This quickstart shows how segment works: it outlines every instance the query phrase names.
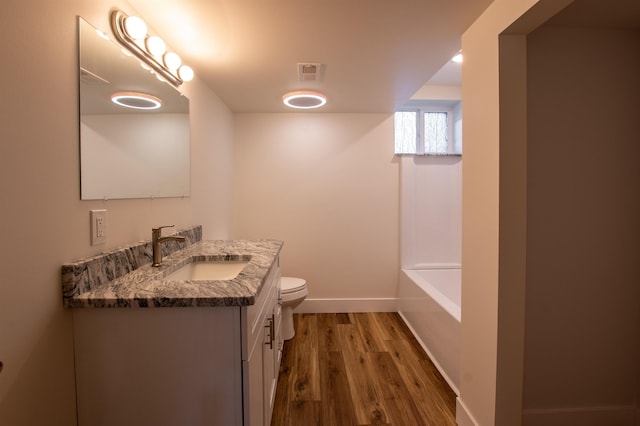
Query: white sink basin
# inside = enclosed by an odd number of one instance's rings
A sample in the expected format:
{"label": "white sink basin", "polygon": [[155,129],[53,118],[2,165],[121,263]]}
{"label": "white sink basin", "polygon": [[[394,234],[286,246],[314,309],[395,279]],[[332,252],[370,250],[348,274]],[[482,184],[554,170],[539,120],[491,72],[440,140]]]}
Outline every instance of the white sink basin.
{"label": "white sink basin", "polygon": [[236,277],[249,261],[239,260],[241,261],[198,261],[187,264],[166,276],[166,280],[180,281],[193,280],[230,280]]}

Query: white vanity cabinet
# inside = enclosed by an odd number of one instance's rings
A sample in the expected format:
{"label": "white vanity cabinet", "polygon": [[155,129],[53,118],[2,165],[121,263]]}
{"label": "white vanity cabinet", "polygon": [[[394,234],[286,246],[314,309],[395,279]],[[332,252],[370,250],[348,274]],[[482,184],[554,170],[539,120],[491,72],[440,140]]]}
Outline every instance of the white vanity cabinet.
{"label": "white vanity cabinet", "polygon": [[247,309],[246,314],[243,318],[243,325],[246,321],[248,331],[250,329],[248,344],[243,346],[248,352],[243,354],[243,388],[248,390],[247,396],[248,400],[244,407],[244,413],[245,425],[250,426],[270,425],[271,417],[277,384],[282,344],[280,329],[280,315],[281,309],[279,296],[280,290],[280,272],[277,268],[277,276],[273,278],[278,284],[271,287],[269,291],[261,292],[259,299],[254,306],[258,307],[262,305],[263,309]]}
{"label": "white vanity cabinet", "polygon": [[249,306],[134,308],[83,308],[73,309],[75,366],[79,425],[83,426],[232,425],[264,426],[270,424],[280,359],[281,340],[279,336],[279,302],[280,273],[277,257],[254,304]]}

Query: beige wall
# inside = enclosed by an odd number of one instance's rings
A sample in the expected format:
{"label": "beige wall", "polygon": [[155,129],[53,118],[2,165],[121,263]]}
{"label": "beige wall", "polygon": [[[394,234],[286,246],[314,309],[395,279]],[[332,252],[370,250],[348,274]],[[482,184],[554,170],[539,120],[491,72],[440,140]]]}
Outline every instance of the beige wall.
{"label": "beige wall", "polygon": [[395,297],[399,260],[399,164],[393,153],[393,116],[385,114],[293,114],[240,114],[235,116],[236,132],[234,235],[240,237],[276,238],[285,241],[281,266],[285,276],[298,276],[307,279],[309,290],[308,301],[314,299],[367,299]]}
{"label": "beige wall", "polygon": [[[463,98],[465,157],[463,168],[463,287],[461,387],[458,416],[461,425],[476,423],[481,425],[632,424],[638,384],[638,292],[637,285],[638,185],[637,60],[624,59],[622,51],[637,51],[637,31],[622,35],[614,31],[601,38],[588,31],[566,33],[562,38],[543,31],[526,36],[570,2],[497,0],[464,35]],[[606,112],[607,125],[596,124],[604,108],[617,104]],[[571,50],[575,56],[561,57]],[[613,62],[625,70],[620,74]],[[545,86],[555,80],[558,86]]]}
{"label": "beige wall", "polygon": [[[457,418],[461,425],[473,424],[486,425],[500,424],[514,425],[519,423],[521,411],[518,406],[522,389],[519,385],[522,359],[517,357],[500,364],[515,373],[501,378],[501,392],[497,386],[498,377],[503,373],[498,368],[498,359],[512,356],[513,351],[522,350],[510,344],[509,337],[522,337],[522,321],[524,274],[522,263],[514,268],[509,264],[513,261],[523,262],[516,253],[509,258],[500,256],[500,251],[506,245],[520,250],[524,242],[521,228],[525,220],[518,188],[501,188],[501,184],[512,182],[516,185],[523,185],[522,166],[505,170],[501,168],[501,131],[508,132],[510,137],[517,137],[521,130],[517,128],[501,129],[500,104],[501,96],[499,75],[500,60],[499,35],[529,10],[529,19],[523,22],[520,31],[526,33],[565,6],[571,0],[495,0],[478,20],[462,36],[462,46],[465,58],[463,65],[463,131],[464,137],[462,243],[462,326],[461,383]],[[511,212],[518,215],[512,223],[501,222],[506,212],[501,217],[501,204],[521,209]],[[499,316],[499,300],[501,305],[519,304]],[[517,155],[521,166],[523,161],[522,148],[515,147],[511,155]],[[512,294],[499,293],[500,286],[512,286]],[[522,68],[522,61],[515,57],[511,67]],[[506,335],[499,341],[498,329]],[[501,404],[500,412],[496,413],[496,404]],[[501,191],[510,190],[501,199]]]}
{"label": "beige wall", "polygon": [[550,424],[538,410],[551,408],[566,410],[568,415],[578,407],[612,411],[596,421],[592,412],[588,414],[592,421],[574,421],[580,424],[613,424],[614,412],[629,419],[618,424],[633,424],[640,343],[638,339],[640,311],[640,274],[638,269],[640,225],[640,101],[640,57],[628,53],[640,51],[640,33],[635,30],[592,29],[545,26],[528,35],[527,41],[528,61],[528,153],[527,264],[524,393],[525,424]]}
{"label": "beige wall", "polygon": [[[4,57],[1,75],[0,118],[2,137],[0,148],[0,182],[2,235],[0,297],[0,360],[5,364],[0,379],[0,424],[13,426],[42,424],[66,426],[75,424],[75,396],[74,391],[71,314],[61,308],[60,264],[128,243],[150,238],[150,228],[155,225],[174,223],[178,226],[203,223],[205,238],[228,238],[230,234],[230,210],[233,116],[214,94],[195,79],[184,90],[191,98],[192,120],[192,197],[184,199],[129,200],[101,202],[79,201],[78,110],[76,24],[77,15],[106,30],[109,10],[112,6],[129,7],[121,1],[66,1],[62,2],[9,0],[4,2],[0,22],[0,50]],[[106,245],[91,247],[89,243],[89,209],[106,208],[108,212],[108,240]]]}

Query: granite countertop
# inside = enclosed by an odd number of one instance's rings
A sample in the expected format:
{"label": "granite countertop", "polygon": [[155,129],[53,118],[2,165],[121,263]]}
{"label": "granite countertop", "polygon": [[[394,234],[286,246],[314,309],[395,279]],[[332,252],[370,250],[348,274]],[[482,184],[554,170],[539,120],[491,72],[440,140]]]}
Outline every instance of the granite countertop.
{"label": "granite countertop", "polygon": [[[161,267],[153,267],[147,264],[114,279],[94,286],[87,291],[64,296],[64,306],[70,308],[111,307],[194,307],[245,306],[254,304],[257,296],[262,288],[275,260],[279,254],[283,243],[275,240],[222,240],[218,241],[198,241],[165,257]],[[236,278],[225,281],[172,281],[164,278],[188,263],[195,261],[240,261],[249,259],[248,263]]]}

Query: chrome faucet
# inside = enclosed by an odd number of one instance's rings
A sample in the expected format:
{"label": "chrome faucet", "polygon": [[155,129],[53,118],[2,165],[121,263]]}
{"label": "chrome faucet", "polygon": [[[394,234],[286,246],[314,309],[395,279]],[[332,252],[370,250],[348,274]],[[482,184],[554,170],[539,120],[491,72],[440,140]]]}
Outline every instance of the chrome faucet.
{"label": "chrome faucet", "polygon": [[163,237],[161,235],[161,230],[164,228],[174,227],[176,225],[172,225],[168,226],[161,226],[157,228],[152,228],[152,248],[153,260],[152,267],[158,267],[162,265],[162,255],[161,244],[166,241],[185,241],[185,237],[175,235]]}

